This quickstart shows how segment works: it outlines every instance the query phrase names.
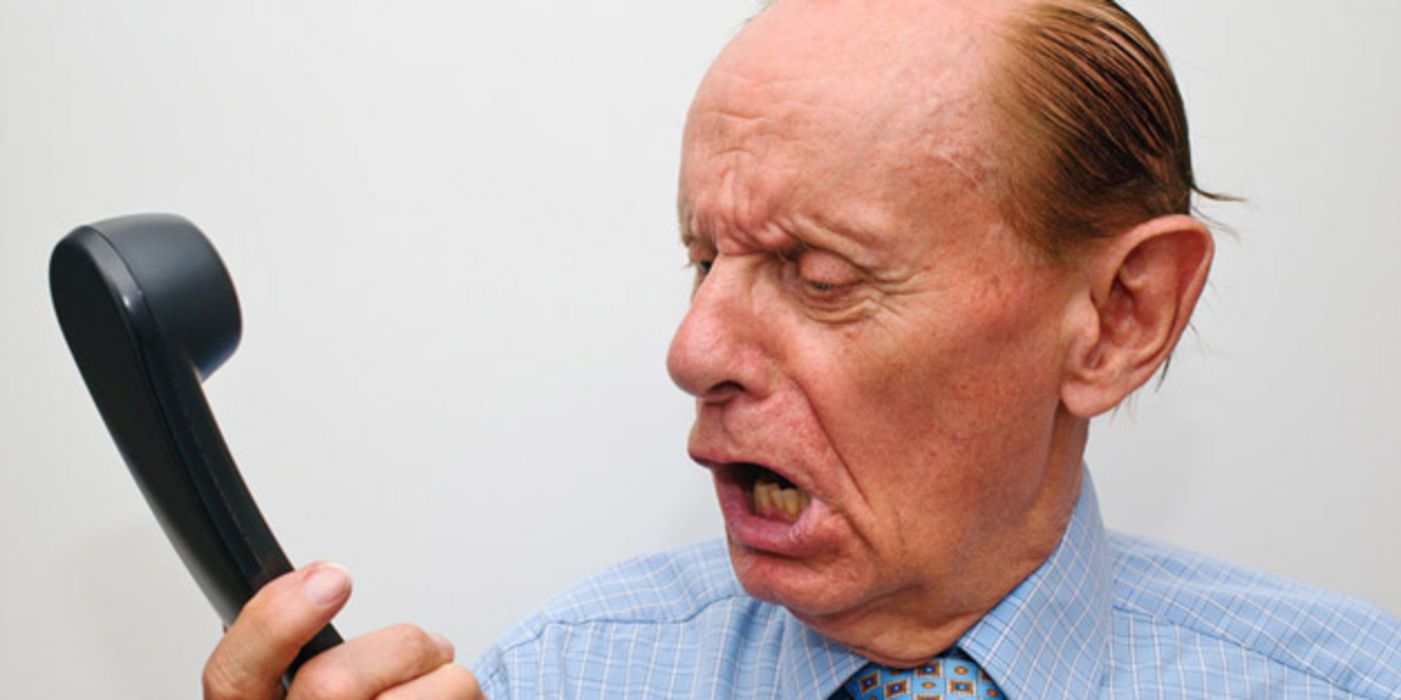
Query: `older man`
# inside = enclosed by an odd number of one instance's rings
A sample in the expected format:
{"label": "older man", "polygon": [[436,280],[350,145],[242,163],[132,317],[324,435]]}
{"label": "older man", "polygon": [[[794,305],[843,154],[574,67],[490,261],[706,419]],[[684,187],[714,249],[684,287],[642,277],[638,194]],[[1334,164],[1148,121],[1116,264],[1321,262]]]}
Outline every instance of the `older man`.
{"label": "older man", "polygon": [[[1164,366],[1206,281],[1214,245],[1209,229],[1188,214],[1195,188],[1180,97],[1157,45],[1133,19],[1107,0],[782,0],[753,20],[716,61],[697,94],[685,134],[679,204],[683,240],[696,271],[695,295],[667,358],[674,381],[698,400],[689,454],[713,472],[728,539],[632,561],[590,580],[543,607],[466,671],[451,664],[451,646],[413,627],[391,628],[345,644],[311,661],[299,674],[293,697],[771,697],[775,698],[884,697],[1401,697],[1401,624],[1368,606],[1104,531],[1082,462],[1090,418],[1116,405]],[[323,564],[278,580],[252,601],[211,659],[204,679],[209,697],[265,697],[298,646],[333,615],[349,593],[343,572]]]}

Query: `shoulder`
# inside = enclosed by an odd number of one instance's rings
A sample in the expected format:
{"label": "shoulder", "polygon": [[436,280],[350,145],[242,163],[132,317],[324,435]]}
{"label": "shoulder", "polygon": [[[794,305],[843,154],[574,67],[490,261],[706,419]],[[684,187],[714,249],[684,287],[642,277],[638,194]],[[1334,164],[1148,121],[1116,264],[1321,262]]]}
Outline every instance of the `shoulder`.
{"label": "shoulder", "polygon": [[1249,682],[1275,688],[1310,688],[1328,696],[1389,698],[1401,693],[1401,622],[1375,605],[1285,579],[1246,569],[1146,539],[1111,532],[1114,578],[1114,665],[1139,672],[1151,665],[1159,673],[1194,674],[1228,688]]}
{"label": "shoulder", "polygon": [[723,540],[712,540],[638,557],[618,563],[554,596],[527,618],[518,633],[530,634],[532,627],[549,624],[632,623],[673,623],[693,619],[699,612],[716,603],[731,600],[745,594],[732,574]]}
{"label": "shoulder", "polygon": [[636,697],[657,696],[693,686],[707,663],[741,654],[749,636],[736,633],[780,626],[775,608],[748,597],[733,575],[724,541],[714,540],[632,559],[613,566],[565,590],[534,611],[471,665],[488,697],[622,697],[626,688]]}

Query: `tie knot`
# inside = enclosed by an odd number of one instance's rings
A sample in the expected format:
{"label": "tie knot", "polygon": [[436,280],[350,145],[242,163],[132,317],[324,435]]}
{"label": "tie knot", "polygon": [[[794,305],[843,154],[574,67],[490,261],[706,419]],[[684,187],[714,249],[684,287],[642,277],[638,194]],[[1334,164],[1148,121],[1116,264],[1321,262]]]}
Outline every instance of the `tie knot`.
{"label": "tie knot", "polygon": [[961,698],[985,700],[1004,698],[1002,694],[990,677],[971,659],[956,649],[945,653],[918,667],[907,669],[892,669],[872,663],[864,667],[851,677],[843,687],[847,695],[854,700],[957,700]]}

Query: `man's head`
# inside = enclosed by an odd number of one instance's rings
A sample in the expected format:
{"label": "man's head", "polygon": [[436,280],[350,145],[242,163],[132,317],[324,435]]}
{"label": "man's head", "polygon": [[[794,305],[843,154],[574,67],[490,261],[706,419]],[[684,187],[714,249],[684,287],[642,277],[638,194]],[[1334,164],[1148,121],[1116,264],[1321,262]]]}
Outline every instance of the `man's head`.
{"label": "man's head", "polygon": [[[692,305],[673,342],[668,364],[675,381],[699,400],[689,451],[714,471],[738,576],[752,594],[782,604],[820,631],[881,661],[913,664],[943,649],[1051,553],[1078,495],[1088,418],[1117,404],[1163,362],[1180,334],[1206,276],[1211,236],[1196,220],[1147,206],[1129,222],[1106,219],[1090,236],[1066,229],[1043,203],[1055,168],[1076,166],[1024,124],[1044,117],[1017,106],[1040,83],[1018,65],[1040,45],[1024,43],[1025,22],[1041,22],[1029,2],[1005,0],[783,0],[753,20],[716,61],[695,98],[685,136],[679,204],[683,234],[699,275]],[[1099,217],[1087,203],[1063,203],[1063,210]],[[1049,243],[1060,235],[1075,237],[1073,246]]]}

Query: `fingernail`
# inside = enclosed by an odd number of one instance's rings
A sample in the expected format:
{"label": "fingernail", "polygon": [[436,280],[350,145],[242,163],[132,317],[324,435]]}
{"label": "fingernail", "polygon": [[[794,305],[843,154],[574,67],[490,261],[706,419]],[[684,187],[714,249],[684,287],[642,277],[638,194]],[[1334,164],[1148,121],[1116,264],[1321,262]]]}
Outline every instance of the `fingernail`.
{"label": "fingernail", "polygon": [[452,658],[455,654],[455,649],[453,644],[444,637],[438,634],[429,632],[429,635],[447,657]]}
{"label": "fingernail", "polygon": [[342,565],[331,563],[325,563],[319,565],[304,583],[304,592],[311,601],[321,606],[328,606],[338,603],[348,595],[350,588],[350,580],[348,572]]}

